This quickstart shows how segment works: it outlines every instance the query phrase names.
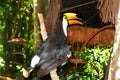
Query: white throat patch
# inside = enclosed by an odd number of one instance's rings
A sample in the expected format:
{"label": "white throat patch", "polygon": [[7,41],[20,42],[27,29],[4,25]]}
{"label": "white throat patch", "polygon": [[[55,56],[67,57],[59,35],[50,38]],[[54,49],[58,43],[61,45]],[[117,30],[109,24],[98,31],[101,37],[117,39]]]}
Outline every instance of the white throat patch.
{"label": "white throat patch", "polygon": [[67,37],[67,31],[68,21],[65,19],[63,19],[62,23],[63,31],[66,37]]}

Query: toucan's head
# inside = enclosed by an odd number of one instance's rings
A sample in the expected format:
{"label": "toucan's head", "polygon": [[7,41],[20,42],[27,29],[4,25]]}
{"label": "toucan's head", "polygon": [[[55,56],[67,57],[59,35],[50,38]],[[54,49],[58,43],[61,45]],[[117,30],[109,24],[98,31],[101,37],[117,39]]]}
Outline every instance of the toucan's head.
{"label": "toucan's head", "polygon": [[66,36],[67,36],[67,27],[73,25],[82,25],[84,24],[80,21],[82,21],[81,18],[78,17],[78,14],[70,12],[68,13],[64,13],[63,16],[62,27],[63,25],[63,30]]}

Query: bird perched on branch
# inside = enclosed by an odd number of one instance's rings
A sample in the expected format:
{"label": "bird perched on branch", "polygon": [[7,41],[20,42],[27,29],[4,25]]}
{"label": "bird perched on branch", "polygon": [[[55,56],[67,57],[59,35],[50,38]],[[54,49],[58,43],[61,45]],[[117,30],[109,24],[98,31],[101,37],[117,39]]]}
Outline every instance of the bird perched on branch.
{"label": "bird perched on branch", "polygon": [[[37,73],[38,76],[41,77],[49,73],[49,72],[57,67],[63,63],[67,61],[70,56],[70,47],[67,42],[67,29],[68,25],[75,24],[83,24],[81,23],[79,18],[77,18],[77,14],[73,13],[66,13],[62,15],[62,19],[61,16],[59,16],[56,22],[56,27],[55,32],[46,39],[35,51],[31,59],[31,61],[29,67],[27,67],[28,72],[30,73],[36,69],[38,70]],[[26,76],[26,74],[22,74],[26,77],[28,77],[29,75]]]}

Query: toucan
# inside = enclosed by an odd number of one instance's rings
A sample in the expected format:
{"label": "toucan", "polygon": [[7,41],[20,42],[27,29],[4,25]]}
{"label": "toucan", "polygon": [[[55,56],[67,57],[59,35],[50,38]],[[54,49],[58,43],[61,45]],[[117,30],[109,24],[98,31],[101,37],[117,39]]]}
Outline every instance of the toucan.
{"label": "toucan", "polygon": [[[81,19],[77,17],[77,14],[75,13],[64,13],[61,18],[61,14],[60,16],[58,16],[56,23],[56,28],[53,34],[52,34],[42,43],[40,45],[35,51],[31,59],[29,67],[26,68],[27,72],[31,73],[33,71],[36,69],[37,69],[37,74],[40,78],[41,77],[47,74],[52,70],[56,68],[60,65],[65,62],[69,59],[71,54],[70,53],[70,46],[67,42],[67,27],[69,27],[69,25],[76,24],[82,24]],[[28,75],[24,74],[23,75],[24,77],[28,77]]]}

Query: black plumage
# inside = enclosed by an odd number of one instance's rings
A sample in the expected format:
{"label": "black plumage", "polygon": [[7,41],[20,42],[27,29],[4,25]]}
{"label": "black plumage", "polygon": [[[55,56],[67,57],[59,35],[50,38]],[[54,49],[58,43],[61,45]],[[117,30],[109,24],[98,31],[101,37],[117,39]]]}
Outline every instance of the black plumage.
{"label": "black plumage", "polygon": [[[70,48],[68,44],[67,43],[67,39],[63,31],[62,25],[62,21],[61,17],[58,17],[58,19],[56,23],[56,27],[55,32],[46,39],[35,51],[33,56],[31,60],[36,56],[38,56],[40,59],[38,63],[36,64],[34,69],[37,69],[38,70],[37,73],[38,76],[41,77],[47,74],[52,70],[59,66],[60,65],[68,59],[70,54]],[[32,67],[28,68],[31,69],[32,69]]]}

